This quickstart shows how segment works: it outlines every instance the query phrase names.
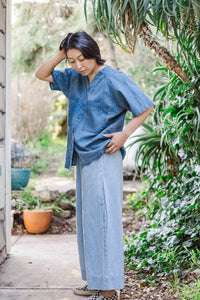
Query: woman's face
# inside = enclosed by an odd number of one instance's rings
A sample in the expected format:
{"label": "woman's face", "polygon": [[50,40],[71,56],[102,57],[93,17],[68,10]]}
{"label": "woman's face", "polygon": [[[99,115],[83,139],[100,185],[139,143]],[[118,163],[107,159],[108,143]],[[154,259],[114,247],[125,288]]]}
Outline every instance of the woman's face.
{"label": "woman's face", "polygon": [[91,75],[95,71],[98,66],[95,59],[85,59],[81,51],[77,49],[73,48],[74,49],[69,49],[67,52],[67,57],[71,67],[84,76],[87,76]]}

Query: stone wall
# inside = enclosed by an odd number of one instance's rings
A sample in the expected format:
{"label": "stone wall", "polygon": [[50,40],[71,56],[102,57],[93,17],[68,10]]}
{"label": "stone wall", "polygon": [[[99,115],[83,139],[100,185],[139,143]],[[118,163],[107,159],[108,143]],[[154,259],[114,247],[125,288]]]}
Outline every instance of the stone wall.
{"label": "stone wall", "polygon": [[5,175],[6,171],[5,160],[5,95],[6,73],[6,67],[5,63],[6,57],[6,7],[6,1],[0,0],[0,263],[6,258],[6,254],[5,231],[5,223],[4,225],[5,220],[4,209],[6,194],[6,184]]}

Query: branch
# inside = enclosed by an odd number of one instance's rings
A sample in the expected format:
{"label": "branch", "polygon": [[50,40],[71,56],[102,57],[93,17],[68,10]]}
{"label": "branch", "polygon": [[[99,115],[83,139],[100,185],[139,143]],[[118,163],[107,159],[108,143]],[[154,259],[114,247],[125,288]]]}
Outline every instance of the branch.
{"label": "branch", "polygon": [[155,52],[162,60],[167,66],[169,68],[185,83],[191,82],[189,78],[183,70],[179,63],[178,63],[169,51],[164,47],[160,45],[158,41],[154,38],[152,33],[150,29],[148,27],[147,23],[144,22],[141,27],[140,30],[139,35],[140,37],[149,48],[155,51]]}

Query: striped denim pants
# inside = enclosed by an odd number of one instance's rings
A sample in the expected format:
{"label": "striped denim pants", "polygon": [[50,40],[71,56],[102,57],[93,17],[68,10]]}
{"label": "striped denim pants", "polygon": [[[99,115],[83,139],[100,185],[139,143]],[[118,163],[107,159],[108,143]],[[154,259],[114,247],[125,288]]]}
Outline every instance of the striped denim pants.
{"label": "striped denim pants", "polygon": [[81,269],[82,279],[87,281],[88,289],[107,290],[120,289],[124,287],[124,266],[123,243],[122,218],[123,181],[123,176],[122,157],[120,151],[110,154],[105,153],[98,159],[86,166],[82,167],[79,158],[77,163],[76,186],[77,224],[77,234],[79,257]]}

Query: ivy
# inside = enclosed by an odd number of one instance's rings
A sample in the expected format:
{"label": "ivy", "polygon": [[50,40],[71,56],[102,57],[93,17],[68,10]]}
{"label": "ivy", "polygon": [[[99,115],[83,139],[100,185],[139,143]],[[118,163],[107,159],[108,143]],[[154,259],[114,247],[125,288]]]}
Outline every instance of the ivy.
{"label": "ivy", "polygon": [[[162,275],[171,273],[177,270],[181,271],[188,267],[190,262],[188,260],[189,254],[188,250],[194,249],[193,251],[200,249],[200,166],[193,161],[190,165],[184,163],[179,166],[179,172],[176,178],[170,178],[165,182],[158,182],[154,175],[149,176],[148,181],[149,185],[146,189],[155,199],[151,202],[150,200],[145,209],[148,213],[149,222],[148,230],[143,231],[132,237],[132,241],[127,244],[125,248],[126,260],[131,267],[143,270],[149,270],[154,269],[154,272]],[[151,190],[148,189],[151,185]]]}
{"label": "ivy", "polygon": [[[144,125],[144,134],[138,137],[130,146],[140,141],[136,158],[138,163],[138,169],[147,184],[146,189],[146,198],[149,198],[148,203],[144,205],[143,212],[146,217],[147,228],[131,238],[127,243],[125,247],[126,262],[131,268],[135,268],[144,271],[148,271],[151,276],[160,276],[172,274],[172,273],[183,274],[184,270],[194,265],[194,256],[196,260],[195,265],[199,267],[200,259],[200,103],[199,99],[200,91],[200,66],[196,58],[200,56],[198,50],[194,51],[194,47],[190,46],[191,38],[194,42],[195,30],[192,34],[189,29],[176,41],[178,49],[176,59],[180,62],[187,74],[190,74],[190,83],[184,83],[175,75],[169,72],[169,80],[167,84],[158,90],[154,97],[156,104],[156,108],[152,119],[148,125]],[[155,72],[160,72],[158,68]],[[184,59],[187,55],[188,60]],[[188,35],[188,39],[184,38]],[[183,55],[183,48],[185,52]]]}

